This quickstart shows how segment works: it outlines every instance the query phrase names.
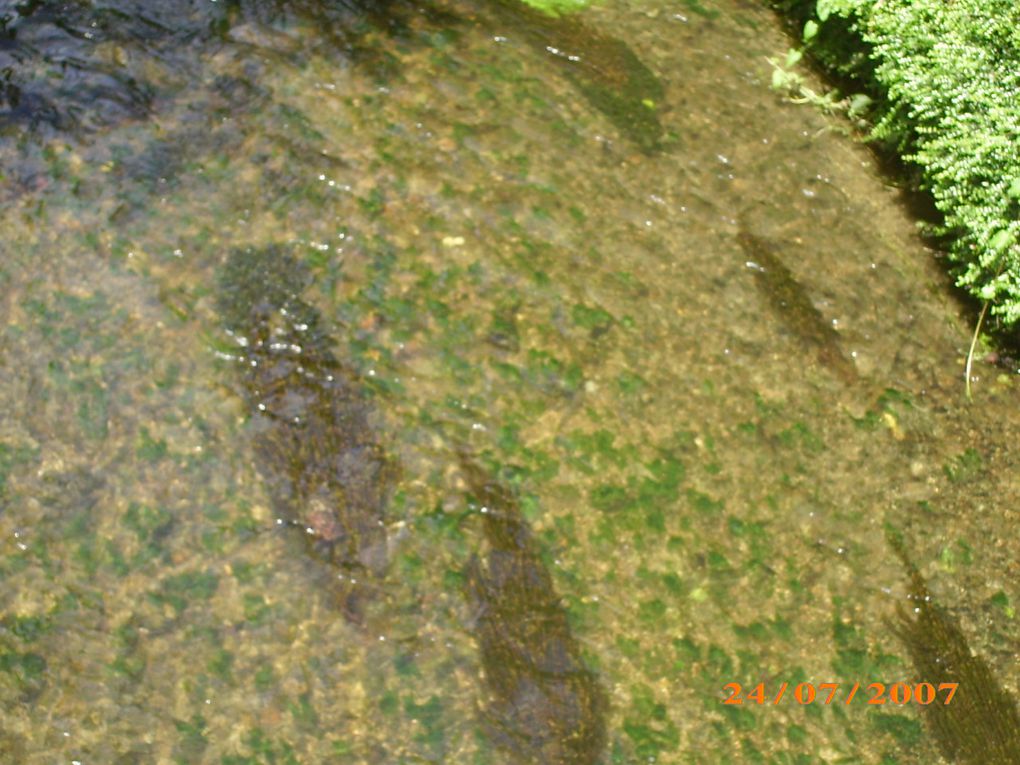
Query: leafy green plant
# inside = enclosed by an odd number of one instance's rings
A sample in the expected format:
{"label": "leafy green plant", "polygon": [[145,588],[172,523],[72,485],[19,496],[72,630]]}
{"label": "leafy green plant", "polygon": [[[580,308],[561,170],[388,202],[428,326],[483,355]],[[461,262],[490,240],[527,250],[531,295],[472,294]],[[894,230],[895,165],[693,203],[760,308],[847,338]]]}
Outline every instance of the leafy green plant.
{"label": "leafy green plant", "polygon": [[522,2],[545,13],[550,16],[556,16],[565,15],[582,10],[590,4],[591,0],[519,0]]}
{"label": "leafy green plant", "polygon": [[[958,285],[989,305],[991,314],[1008,327],[1020,322],[1020,6],[1011,0],[778,0],[772,3],[802,27],[803,48],[835,76],[851,79],[865,97],[856,101],[861,114],[871,106],[871,139],[889,145],[921,170],[921,185],[930,191],[945,220],[931,231],[947,238]],[[775,63],[774,85],[794,92],[799,100],[831,108],[843,101],[837,94],[819,95],[805,90],[792,68],[800,56],[790,55],[784,67]]]}

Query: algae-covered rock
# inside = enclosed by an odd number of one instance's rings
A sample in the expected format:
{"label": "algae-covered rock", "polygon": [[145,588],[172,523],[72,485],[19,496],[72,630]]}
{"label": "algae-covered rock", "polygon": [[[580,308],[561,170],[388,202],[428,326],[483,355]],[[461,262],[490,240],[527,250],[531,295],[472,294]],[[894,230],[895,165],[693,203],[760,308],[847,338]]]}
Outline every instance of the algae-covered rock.
{"label": "algae-covered rock", "polygon": [[548,765],[586,765],[597,761],[605,744],[606,696],[593,672],[584,664],[579,646],[570,629],[565,612],[514,495],[468,458],[461,456],[462,470],[482,519],[488,549],[483,562],[476,555],[467,566],[467,593],[476,621],[475,627],[489,698],[484,711],[484,724],[492,740],[518,762]]}
{"label": "algae-covered rock", "polygon": [[225,325],[238,342],[241,390],[249,406],[256,462],[279,518],[304,526],[312,553],[347,573],[349,584],[342,596],[346,612],[356,620],[371,585],[364,578],[381,576],[386,566],[386,537],[383,511],[396,473],[369,421],[370,408],[355,373],[332,354],[332,343],[317,311],[299,296],[310,280],[303,265],[279,247],[234,250],[220,274],[218,304]]}

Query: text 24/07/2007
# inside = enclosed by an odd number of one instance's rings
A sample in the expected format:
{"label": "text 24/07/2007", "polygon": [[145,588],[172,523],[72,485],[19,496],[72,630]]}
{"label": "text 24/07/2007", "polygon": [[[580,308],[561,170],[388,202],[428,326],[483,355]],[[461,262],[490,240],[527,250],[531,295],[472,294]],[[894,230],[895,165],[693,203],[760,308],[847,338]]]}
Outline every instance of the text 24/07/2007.
{"label": "text 24/07/2007", "polygon": [[[858,700],[873,705],[883,705],[888,703],[903,705],[913,702],[924,706],[940,701],[946,706],[951,702],[957,691],[959,683],[934,683],[922,682],[912,685],[902,682],[889,685],[876,682],[865,685],[866,697]],[[813,704],[817,701],[827,705],[836,702],[840,687],[849,687],[849,693],[837,702],[848,705],[855,699],[862,684],[856,681],[853,685],[830,682],[817,684],[804,682],[796,685],[791,694],[795,703],[803,705]],[[731,705],[738,705],[746,703],[778,705],[786,696],[790,683],[782,682],[774,697],[765,694],[765,683],[760,683],[744,693],[740,683],[728,683],[722,687],[729,694],[721,703]]]}

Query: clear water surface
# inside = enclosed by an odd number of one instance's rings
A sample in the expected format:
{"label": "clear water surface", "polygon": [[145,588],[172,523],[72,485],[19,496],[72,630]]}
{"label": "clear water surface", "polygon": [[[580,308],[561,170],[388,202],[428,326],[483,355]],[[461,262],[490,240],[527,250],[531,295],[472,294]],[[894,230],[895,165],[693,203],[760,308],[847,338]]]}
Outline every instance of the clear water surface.
{"label": "clear water surface", "polygon": [[[461,464],[465,449],[516,497],[580,651],[606,694],[604,763],[923,763],[940,757],[916,704],[723,705],[725,684],[897,682],[916,678],[909,652],[895,632],[911,579],[886,539],[891,532],[1007,692],[1017,691],[1018,393],[1015,377],[978,360],[973,403],[963,399],[962,368],[971,328],[898,196],[839,122],[771,93],[768,58],[789,46],[771,13],[741,0],[606,0],[563,29],[500,7],[455,0],[439,7],[317,13],[315,5],[234,5],[151,21],[160,34],[111,36],[86,49],[91,66],[53,102],[63,118],[33,119],[29,109],[56,65],[41,56],[21,84],[23,113],[4,123],[0,279],[0,750],[6,763],[495,763],[520,761],[485,729],[492,703],[479,652],[479,603],[464,594],[488,543]],[[310,553],[302,530],[283,523],[255,453],[261,432],[244,389],[237,333],[231,334],[218,297],[230,253],[271,247],[290,254],[308,273],[299,297],[320,319],[331,353],[357,376],[372,433],[396,470],[384,514],[388,555],[358,620],[337,608],[336,568]],[[631,81],[651,89],[625,98],[612,88]]]}

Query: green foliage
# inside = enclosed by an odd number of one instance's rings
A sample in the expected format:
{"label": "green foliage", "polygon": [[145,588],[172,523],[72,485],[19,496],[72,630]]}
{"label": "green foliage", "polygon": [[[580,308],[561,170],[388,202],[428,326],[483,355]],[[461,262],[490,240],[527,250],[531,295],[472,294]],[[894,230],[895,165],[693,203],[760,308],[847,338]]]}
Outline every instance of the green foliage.
{"label": "green foliage", "polygon": [[[920,167],[923,186],[930,190],[945,221],[932,232],[948,237],[959,285],[979,299],[989,301],[995,314],[1008,326],[1020,321],[1020,5],[1010,0],[779,0],[773,3],[802,25],[805,49],[835,75],[854,78],[872,109],[871,137],[895,147],[904,158]],[[774,85],[785,88],[797,85],[796,75],[787,71],[795,62],[788,61],[785,69],[777,64]],[[833,98],[807,93],[802,99],[813,102]]]}
{"label": "green foliage", "polygon": [[522,2],[551,16],[557,16],[569,14],[582,10],[590,4],[591,0],[519,0]]}

